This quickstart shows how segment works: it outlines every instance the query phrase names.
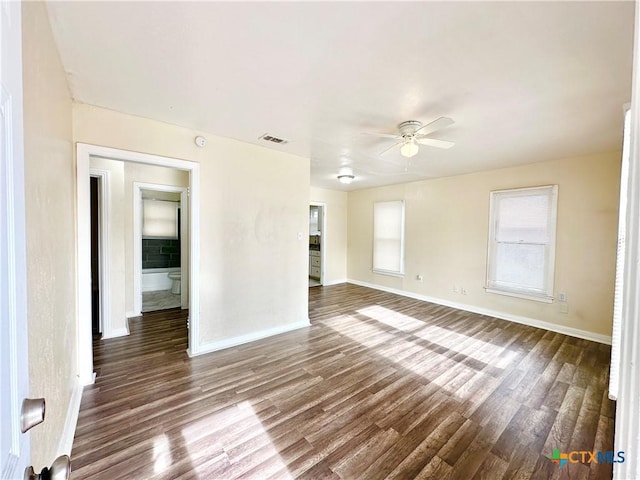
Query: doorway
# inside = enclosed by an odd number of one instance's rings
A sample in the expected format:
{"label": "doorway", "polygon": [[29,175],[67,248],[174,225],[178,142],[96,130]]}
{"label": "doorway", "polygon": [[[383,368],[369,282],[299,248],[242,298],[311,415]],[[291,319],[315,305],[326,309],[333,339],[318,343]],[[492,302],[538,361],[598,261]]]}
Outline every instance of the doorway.
{"label": "doorway", "polygon": [[[181,307],[183,310],[189,308],[189,288],[188,275],[190,230],[188,221],[189,215],[188,188],[181,186],[138,182],[134,182],[133,234],[134,308],[137,315],[143,312]],[[145,212],[151,212],[151,221],[146,221]]]}
{"label": "doorway", "polygon": [[[76,199],[78,247],[77,303],[78,363],[79,380],[81,385],[93,384],[94,379],[93,362],[92,323],[88,320],[91,316],[92,307],[91,276],[91,211],[90,162],[91,158],[98,158],[171,168],[184,171],[188,174],[189,206],[188,224],[191,232],[199,232],[199,164],[195,162],[86,144],[77,143],[77,194]],[[187,352],[191,356],[201,353],[199,330],[199,264],[200,258],[199,235],[189,235],[189,250],[188,273],[189,285],[188,348]],[[100,290],[102,295],[102,310],[110,303],[103,298],[107,292],[105,281],[105,262],[108,270],[108,260],[103,252],[103,258]],[[103,208],[109,203],[103,200]],[[118,334],[127,335],[126,331]],[[109,236],[103,231],[103,236]],[[109,320],[104,316],[103,321]],[[103,322],[102,329],[106,330]]]}
{"label": "doorway", "polygon": [[326,253],[326,218],[325,205],[322,203],[311,203],[309,209],[309,272],[308,277],[309,287],[323,286],[324,282],[325,261]]}
{"label": "doorway", "polygon": [[101,305],[100,298],[100,239],[99,190],[99,177],[90,176],[90,194],[91,202],[90,206],[91,212],[91,303],[92,333],[94,337],[102,333],[100,309]]}

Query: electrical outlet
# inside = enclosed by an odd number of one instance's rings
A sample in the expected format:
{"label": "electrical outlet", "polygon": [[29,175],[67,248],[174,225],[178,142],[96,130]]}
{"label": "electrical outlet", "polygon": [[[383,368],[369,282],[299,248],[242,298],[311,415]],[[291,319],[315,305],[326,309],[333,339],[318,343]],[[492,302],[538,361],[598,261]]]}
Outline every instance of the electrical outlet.
{"label": "electrical outlet", "polygon": [[420,282],[424,281],[423,280],[423,276],[419,274],[416,275],[416,280]]}
{"label": "electrical outlet", "polygon": [[567,297],[566,293],[562,292],[559,292],[558,295],[558,301],[561,302],[567,302]]}
{"label": "electrical outlet", "polygon": [[465,288],[463,287],[460,288],[460,293],[463,295],[467,295],[467,292]]}

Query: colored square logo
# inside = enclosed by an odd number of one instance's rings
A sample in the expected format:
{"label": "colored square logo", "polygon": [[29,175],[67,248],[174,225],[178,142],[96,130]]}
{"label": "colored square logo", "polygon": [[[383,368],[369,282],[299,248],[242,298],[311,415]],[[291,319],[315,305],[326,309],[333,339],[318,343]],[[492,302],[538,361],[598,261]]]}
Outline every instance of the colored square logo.
{"label": "colored square logo", "polygon": [[559,449],[554,449],[551,457],[548,457],[553,461],[551,462],[557,463],[561,467],[568,462],[568,455],[565,453],[560,453]]}

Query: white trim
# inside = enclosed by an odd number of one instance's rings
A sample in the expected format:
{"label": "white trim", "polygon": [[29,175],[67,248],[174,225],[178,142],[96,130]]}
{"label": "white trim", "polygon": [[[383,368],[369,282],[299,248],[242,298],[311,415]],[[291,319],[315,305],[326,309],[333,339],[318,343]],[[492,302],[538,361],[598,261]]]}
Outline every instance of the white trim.
{"label": "white trim", "polygon": [[403,273],[396,272],[394,271],[390,271],[379,269],[371,269],[372,273],[380,275],[390,276],[395,277],[402,278],[406,275]]}
{"label": "white trim", "polygon": [[516,292],[508,290],[503,290],[490,287],[484,287],[485,291],[488,293],[503,295],[534,301],[545,303],[553,303],[554,297],[549,296],[542,294],[538,296],[528,293],[524,293]]}
{"label": "white trim", "polygon": [[83,386],[80,382],[78,377],[76,377],[73,388],[67,411],[66,419],[64,425],[63,431],[59,442],[57,454],[56,456],[65,455],[71,455],[74,437],[78,419],[83,390]]}
{"label": "white trim", "polygon": [[325,286],[330,286],[345,283],[349,282],[348,281],[345,277],[344,279],[334,279],[322,285]]}
{"label": "white trim", "polygon": [[307,319],[302,321],[291,324],[284,325],[262,330],[255,332],[201,345],[200,348],[199,354],[209,353],[240,345],[273,336],[311,326],[310,321]]}
{"label": "white trim", "polygon": [[130,332],[128,327],[124,328],[116,329],[111,330],[109,334],[103,334],[102,336],[102,340],[116,338],[124,336],[129,336]]}
{"label": "white trim", "polygon": [[129,319],[135,317],[141,316],[142,314],[142,312],[138,312],[130,311],[125,313],[126,318]]}
{"label": "white trim", "polygon": [[99,243],[98,248],[99,252],[100,272],[100,288],[99,292],[100,312],[100,330],[103,335],[111,335],[111,305],[110,280],[110,251],[109,232],[110,212],[109,208],[110,198],[110,172],[106,170],[90,168],[90,177],[94,177],[99,179],[98,188],[99,216],[98,214],[99,230]]}
{"label": "white trim", "polygon": [[348,278],[347,282],[353,284],[387,292],[419,300],[449,307],[461,310],[497,318],[551,331],[604,344],[611,345],[611,337],[606,335],[599,334],[579,329],[559,325],[531,318],[469,305],[406,291],[360,281]]}
{"label": "white trim", "polygon": [[[134,290],[133,294],[134,302],[134,311],[142,312],[142,254],[141,250],[142,234],[142,211],[141,207],[142,195],[142,189],[166,192],[179,192],[181,195],[180,205],[181,211],[181,224],[180,233],[182,241],[188,237],[188,224],[187,220],[189,211],[188,204],[187,187],[172,185],[145,183],[146,182],[133,182],[133,244]],[[188,305],[186,295],[186,288],[181,289],[181,306]],[[187,256],[184,248],[181,248],[181,266],[185,264]],[[180,270],[182,273],[182,266]]]}
{"label": "white trim", "polygon": [[613,478],[617,480],[640,478],[640,384],[640,212],[640,114],[640,8],[635,9],[635,30],[630,118],[629,157],[629,178],[627,200],[624,277],[621,323],[620,365],[614,441],[614,451],[626,451],[625,462],[613,465]]}
{"label": "white trim", "polygon": [[[77,297],[76,302],[77,338],[77,367],[80,385],[92,384],[93,378],[92,337],[90,320],[91,316],[91,301],[90,283],[91,277],[90,254],[90,195],[89,182],[91,157],[96,157],[161,166],[189,171],[190,177],[191,206],[189,218],[190,232],[199,232],[199,216],[200,164],[190,161],[81,143],[76,146],[77,167],[76,174],[77,193],[76,197],[77,271]],[[200,353],[199,324],[199,272],[200,236],[196,233],[189,236],[190,267],[189,272],[190,311],[189,316],[189,354],[193,356]],[[123,334],[123,330],[110,333],[118,335]]]}

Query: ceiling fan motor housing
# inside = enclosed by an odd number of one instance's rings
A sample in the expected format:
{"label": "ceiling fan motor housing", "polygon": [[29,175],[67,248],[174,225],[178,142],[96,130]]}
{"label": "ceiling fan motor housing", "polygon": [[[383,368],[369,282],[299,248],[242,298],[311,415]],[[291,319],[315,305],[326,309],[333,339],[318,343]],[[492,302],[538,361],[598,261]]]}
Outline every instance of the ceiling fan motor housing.
{"label": "ceiling fan motor housing", "polygon": [[411,121],[406,121],[399,124],[398,127],[401,136],[405,137],[406,136],[412,136],[416,131],[420,129],[423,125],[420,121],[410,120]]}

